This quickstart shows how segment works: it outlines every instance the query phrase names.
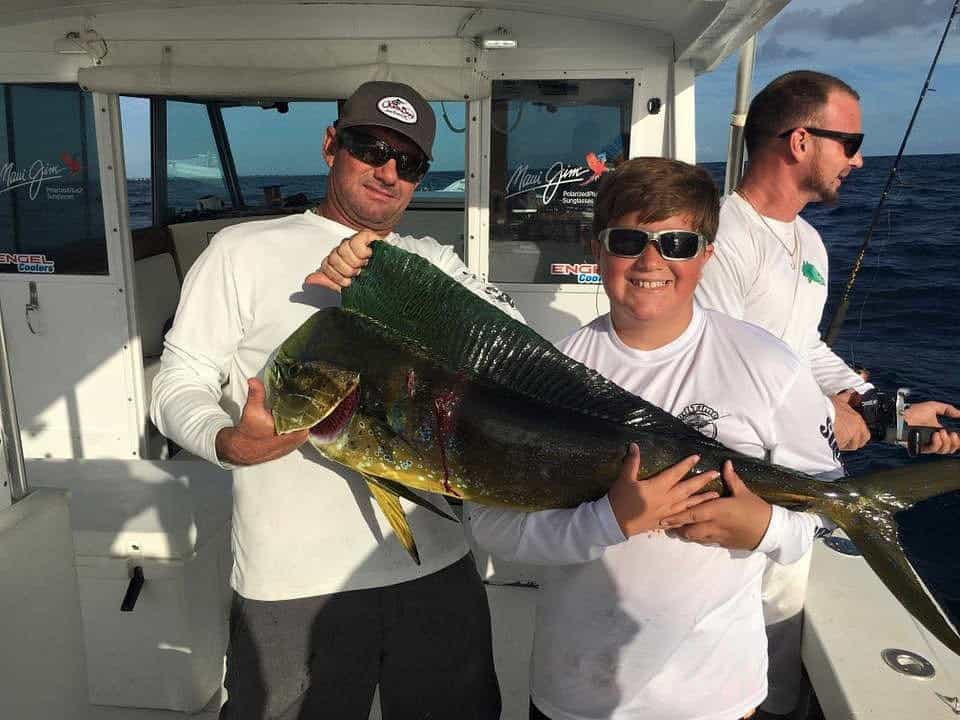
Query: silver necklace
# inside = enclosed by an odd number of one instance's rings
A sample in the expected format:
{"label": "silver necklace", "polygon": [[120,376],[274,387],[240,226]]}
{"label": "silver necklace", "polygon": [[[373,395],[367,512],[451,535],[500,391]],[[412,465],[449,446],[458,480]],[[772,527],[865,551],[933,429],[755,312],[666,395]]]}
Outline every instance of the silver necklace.
{"label": "silver necklace", "polygon": [[793,236],[794,241],[792,250],[775,229],[771,226],[763,215],[746,195],[741,188],[736,188],[735,191],[750,207],[761,221],[766,228],[777,240],[789,257],[791,270],[796,270],[798,265],[800,243],[799,238],[798,225],[796,218],[793,222]]}

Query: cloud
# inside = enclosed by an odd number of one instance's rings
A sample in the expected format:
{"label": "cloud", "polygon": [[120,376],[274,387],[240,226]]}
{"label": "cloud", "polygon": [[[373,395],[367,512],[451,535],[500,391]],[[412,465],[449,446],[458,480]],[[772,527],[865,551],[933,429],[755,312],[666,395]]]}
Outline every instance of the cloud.
{"label": "cloud", "polygon": [[789,11],[781,15],[771,31],[773,36],[782,35],[789,32],[804,31],[820,35],[829,39],[852,39],[856,40],[890,34],[903,29],[924,29],[934,24],[944,24],[949,13],[953,0],[859,0],[833,12],[820,9],[809,9]]}
{"label": "cloud", "polygon": [[816,55],[814,52],[787,46],[780,42],[775,35],[767,40],[761,47],[758,53],[757,62],[772,63],[770,62],[801,60],[812,58]]}

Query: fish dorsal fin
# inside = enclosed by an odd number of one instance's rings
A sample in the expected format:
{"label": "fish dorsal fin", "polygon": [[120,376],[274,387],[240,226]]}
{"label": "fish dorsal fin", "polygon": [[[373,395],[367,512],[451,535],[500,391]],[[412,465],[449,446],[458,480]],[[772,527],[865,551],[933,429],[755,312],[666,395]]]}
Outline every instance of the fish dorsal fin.
{"label": "fish dorsal fin", "polygon": [[364,316],[394,334],[414,341],[434,360],[450,372],[463,373],[486,384],[502,388],[545,403],[638,428],[655,428],[691,436],[704,443],[704,436],[657,407],[632,394],[563,353],[529,327],[517,321],[421,257],[381,242],[375,242],[369,263],[342,294],[342,309]]}

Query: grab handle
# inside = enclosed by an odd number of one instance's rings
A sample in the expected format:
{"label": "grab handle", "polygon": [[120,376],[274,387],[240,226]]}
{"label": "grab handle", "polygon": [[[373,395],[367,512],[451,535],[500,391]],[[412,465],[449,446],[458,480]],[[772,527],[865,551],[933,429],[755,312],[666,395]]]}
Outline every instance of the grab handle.
{"label": "grab handle", "polygon": [[121,612],[132,612],[138,599],[140,593],[145,580],[143,573],[142,567],[138,565],[133,568],[132,575],[123,599],[121,606]]}

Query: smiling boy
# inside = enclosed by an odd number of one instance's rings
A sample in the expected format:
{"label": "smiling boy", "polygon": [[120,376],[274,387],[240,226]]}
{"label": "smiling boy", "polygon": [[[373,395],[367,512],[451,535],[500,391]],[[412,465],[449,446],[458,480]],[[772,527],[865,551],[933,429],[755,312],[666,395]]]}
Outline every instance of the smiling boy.
{"label": "smiling boy", "polygon": [[[631,445],[625,471],[604,498],[575,508],[524,513],[467,504],[467,513],[477,543],[505,559],[546,565],[539,594],[531,675],[531,718],[581,720],[601,718],[657,720],[734,720],[750,714],[766,695],[766,640],[760,601],[760,582],[766,558],[788,564],[803,555],[823,522],[816,516],[771,506],[747,489],[728,463],[722,475],[732,493],[658,523],[651,523],[663,474],[688,472],[689,459],[654,477],[637,481],[638,451]],[[596,199],[593,248],[612,309],[558,344],[562,350],[628,390],[681,417],[734,450],[813,474],[836,477],[843,472],[823,427],[832,421],[832,409],[801,362],[787,347],[759,328],[701,308],[693,298],[702,270],[711,259],[718,215],[718,192],[708,174],[700,168],[663,158],[634,158],[608,175]],[[670,534],[649,531],[674,527]]]}

